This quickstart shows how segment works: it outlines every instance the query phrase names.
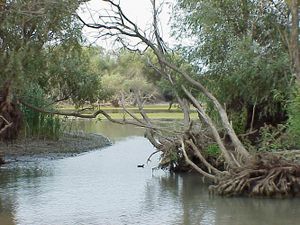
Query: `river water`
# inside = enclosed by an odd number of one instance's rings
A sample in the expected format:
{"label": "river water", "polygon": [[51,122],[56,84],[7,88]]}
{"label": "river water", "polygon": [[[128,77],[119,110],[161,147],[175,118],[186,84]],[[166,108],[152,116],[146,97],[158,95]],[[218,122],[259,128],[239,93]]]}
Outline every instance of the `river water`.
{"label": "river water", "polygon": [[120,127],[106,122],[98,123],[81,121],[76,123],[80,128],[107,135],[114,141],[113,145],[100,150],[96,150],[73,157],[56,160],[33,160],[29,162],[14,163],[3,166],[0,170],[0,225],[126,225],[136,224],[163,225],[188,225],[192,224],[207,225],[293,225],[300,224],[300,199],[260,199],[238,198],[225,198],[209,195],[206,186],[197,174],[175,174],[153,169],[157,165],[158,156],[154,157],[152,161],[143,168],[138,168],[137,164],[144,164],[148,156],[155,150],[147,140],[142,137],[143,131],[139,129],[127,126]]}

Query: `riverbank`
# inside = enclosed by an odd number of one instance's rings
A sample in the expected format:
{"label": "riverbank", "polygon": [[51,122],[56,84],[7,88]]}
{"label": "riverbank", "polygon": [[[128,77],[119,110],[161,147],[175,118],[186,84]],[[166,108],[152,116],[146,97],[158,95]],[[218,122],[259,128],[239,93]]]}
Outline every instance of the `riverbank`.
{"label": "riverbank", "polygon": [[59,140],[47,140],[34,138],[20,139],[8,143],[0,142],[0,151],[4,157],[5,161],[18,160],[25,158],[52,158],[50,159],[58,158],[62,158],[72,156],[95,149],[100,148],[111,145],[111,141],[107,138],[101,135],[92,133],[66,133],[61,136]]}

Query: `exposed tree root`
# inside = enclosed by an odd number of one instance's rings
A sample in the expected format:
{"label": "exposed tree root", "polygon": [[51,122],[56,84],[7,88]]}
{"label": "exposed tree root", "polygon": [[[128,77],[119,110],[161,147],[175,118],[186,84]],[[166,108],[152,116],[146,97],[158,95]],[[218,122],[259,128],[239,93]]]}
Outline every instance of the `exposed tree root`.
{"label": "exposed tree root", "polygon": [[220,195],[231,196],[243,195],[254,196],[284,197],[296,196],[300,196],[300,165],[286,160],[281,157],[268,153],[263,154],[258,154],[246,165],[242,167],[231,170],[228,175],[219,178],[219,182],[217,184],[210,187],[210,191]]}

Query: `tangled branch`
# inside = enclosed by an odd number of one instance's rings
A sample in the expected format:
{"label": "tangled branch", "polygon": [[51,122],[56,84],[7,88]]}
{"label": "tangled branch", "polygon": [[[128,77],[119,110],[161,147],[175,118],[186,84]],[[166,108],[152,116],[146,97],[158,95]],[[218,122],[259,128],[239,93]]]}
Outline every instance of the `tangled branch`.
{"label": "tangled branch", "polygon": [[13,123],[8,121],[1,115],[0,114],[0,118],[5,124],[0,130],[0,135],[2,133],[7,129],[13,125]]}

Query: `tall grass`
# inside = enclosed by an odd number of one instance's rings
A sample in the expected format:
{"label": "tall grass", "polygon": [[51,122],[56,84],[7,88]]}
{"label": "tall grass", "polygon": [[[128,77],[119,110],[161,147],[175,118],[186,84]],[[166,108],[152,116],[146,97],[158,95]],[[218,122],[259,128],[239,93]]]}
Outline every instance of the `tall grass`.
{"label": "tall grass", "polygon": [[[32,137],[48,139],[58,139],[62,131],[61,120],[58,116],[50,115],[38,112],[24,106],[23,105],[21,109],[23,113],[24,131],[24,137]],[[25,91],[24,98],[26,102],[34,106],[42,108],[51,109],[49,105],[50,102],[47,100],[43,90],[37,85],[32,85]]]}

